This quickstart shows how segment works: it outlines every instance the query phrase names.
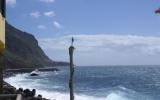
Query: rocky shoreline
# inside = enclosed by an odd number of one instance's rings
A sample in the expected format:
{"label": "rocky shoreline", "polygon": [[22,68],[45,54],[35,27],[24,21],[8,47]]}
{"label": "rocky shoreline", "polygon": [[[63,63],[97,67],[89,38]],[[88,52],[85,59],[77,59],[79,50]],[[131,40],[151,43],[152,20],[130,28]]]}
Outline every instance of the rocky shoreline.
{"label": "rocky shoreline", "polygon": [[[23,87],[22,87],[18,89],[15,88],[15,87],[8,83],[4,81],[3,88],[3,93],[6,94],[21,94],[23,99],[21,100],[48,100],[50,99],[42,98],[44,97],[40,94],[36,94],[36,89],[31,89],[33,90],[27,89],[23,89]],[[7,69],[4,73],[4,78],[10,77],[16,74],[21,73],[31,73],[29,72],[33,71],[33,69],[23,68],[25,69]],[[39,71],[44,71],[42,72],[47,71],[59,71],[59,69],[55,68],[40,68]]]}
{"label": "rocky shoreline", "polygon": [[21,94],[22,98],[22,100],[48,100],[50,99],[43,98],[41,94],[36,95],[36,89],[28,90],[30,89],[25,89],[21,88],[17,89],[13,86],[6,82],[4,82],[3,87],[3,94],[7,94],[5,95],[10,94],[17,94],[15,95]]}
{"label": "rocky shoreline", "polygon": [[[34,70],[36,69],[34,68],[23,68],[19,69],[6,69],[4,73],[4,77],[6,78],[7,77],[13,76],[14,74],[23,73],[29,73],[33,71]],[[52,68],[49,67],[47,68],[38,68],[38,70],[42,72],[46,72],[47,70],[47,72],[52,71],[59,71],[59,69],[58,68],[54,68],[50,67]]]}

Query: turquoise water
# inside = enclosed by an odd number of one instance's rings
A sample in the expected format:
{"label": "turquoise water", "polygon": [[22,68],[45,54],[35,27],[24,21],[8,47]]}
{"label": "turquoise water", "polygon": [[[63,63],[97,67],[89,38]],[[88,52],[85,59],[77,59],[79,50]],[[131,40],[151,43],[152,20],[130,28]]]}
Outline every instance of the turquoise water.
{"label": "turquoise water", "polygon": [[[158,66],[102,66],[86,67],[88,66],[84,67],[76,67],[75,70],[75,100],[129,100],[160,100],[160,67]],[[67,67],[63,68],[59,68],[62,70],[58,72],[41,72],[40,76],[37,76],[33,77],[29,76],[29,73],[20,74],[4,79],[8,82],[18,88],[21,87],[33,89],[31,88],[36,88],[38,93],[41,94],[50,99],[57,100],[69,100],[69,96],[68,81],[69,77],[68,73],[69,73],[68,69],[70,68]]]}

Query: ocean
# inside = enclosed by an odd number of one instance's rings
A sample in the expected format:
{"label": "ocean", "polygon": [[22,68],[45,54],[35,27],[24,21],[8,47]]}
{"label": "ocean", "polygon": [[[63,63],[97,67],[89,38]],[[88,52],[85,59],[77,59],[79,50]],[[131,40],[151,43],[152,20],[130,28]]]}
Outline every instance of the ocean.
{"label": "ocean", "polygon": [[[160,66],[89,66],[85,66],[81,67],[75,67],[75,73],[74,82],[75,100],[160,100]],[[17,74],[11,77],[7,78],[5,78],[5,81],[11,84],[17,88],[24,87],[22,88],[36,89],[38,94],[42,94],[45,97],[52,100],[69,100],[69,90],[68,86],[69,74],[69,67],[61,67],[59,72],[41,72],[39,76],[31,76],[27,73]]]}

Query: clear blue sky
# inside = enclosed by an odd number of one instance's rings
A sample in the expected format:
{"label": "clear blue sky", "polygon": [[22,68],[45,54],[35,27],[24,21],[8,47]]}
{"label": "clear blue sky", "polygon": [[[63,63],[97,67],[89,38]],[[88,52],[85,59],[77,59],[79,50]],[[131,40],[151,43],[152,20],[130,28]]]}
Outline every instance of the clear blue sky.
{"label": "clear blue sky", "polygon": [[69,40],[71,36],[75,36],[75,44],[76,48],[75,55],[75,63],[78,65],[102,65],[137,64],[160,64],[158,60],[160,57],[160,15],[155,14],[154,10],[160,6],[160,0],[7,0],[7,19],[9,23],[22,30],[33,34],[39,41],[40,46],[43,48],[49,57],[55,60],[62,61],[68,61],[68,52]]}

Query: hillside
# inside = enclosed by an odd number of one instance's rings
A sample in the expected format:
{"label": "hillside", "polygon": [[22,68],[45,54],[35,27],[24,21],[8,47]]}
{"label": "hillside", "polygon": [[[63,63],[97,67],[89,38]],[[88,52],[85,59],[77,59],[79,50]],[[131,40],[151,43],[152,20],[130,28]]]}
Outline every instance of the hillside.
{"label": "hillside", "polygon": [[4,55],[6,56],[4,57],[5,61],[6,68],[22,68],[39,67],[51,66],[62,65],[60,66],[68,65],[68,63],[64,62],[60,62],[52,61],[43,51],[38,44],[38,42],[34,36],[30,34],[17,29],[16,28],[12,26],[7,23],[6,24],[6,49]]}

